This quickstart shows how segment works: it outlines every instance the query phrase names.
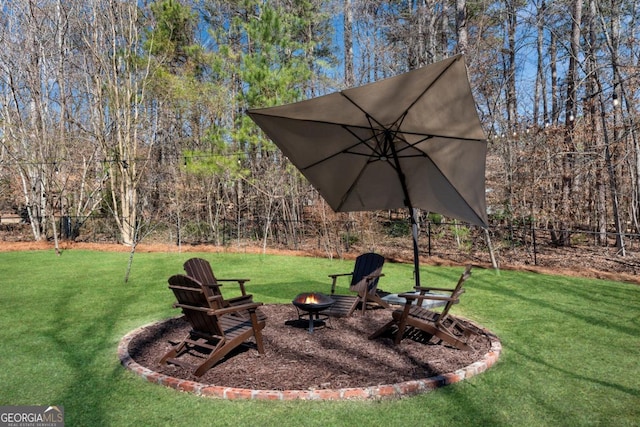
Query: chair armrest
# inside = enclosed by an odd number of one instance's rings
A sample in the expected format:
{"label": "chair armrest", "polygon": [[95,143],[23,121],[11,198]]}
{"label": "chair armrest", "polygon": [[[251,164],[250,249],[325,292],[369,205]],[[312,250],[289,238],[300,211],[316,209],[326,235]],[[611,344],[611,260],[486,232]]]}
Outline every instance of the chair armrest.
{"label": "chair armrest", "polygon": [[383,277],[385,275],[382,273],[378,273],[380,274],[375,274],[363,276],[368,281],[370,281],[377,278]]}
{"label": "chair armrest", "polygon": [[239,301],[244,301],[244,303],[253,303],[252,299],[253,295],[251,294],[244,294],[246,295],[236,296],[238,297],[227,298],[225,301],[228,303],[233,304]]}
{"label": "chair armrest", "polygon": [[416,286],[414,289],[421,292],[437,291],[454,292],[456,288],[447,288],[429,287],[425,287],[419,286],[421,287]]}
{"label": "chair armrest", "polygon": [[220,307],[224,306],[224,298],[220,295],[212,295],[214,296],[210,296],[206,297],[208,302],[209,302],[210,306],[215,306],[210,303],[215,303]]}
{"label": "chair armrest", "polygon": [[343,276],[348,276],[354,274],[352,273],[341,273],[339,274],[332,274],[328,275],[328,277],[335,278]]}
{"label": "chair armrest", "polygon": [[332,278],[331,294],[332,296],[335,292],[335,288],[338,276],[339,277],[345,276],[349,276],[353,275],[353,272],[349,273],[345,273],[333,274],[328,275],[328,277]]}
{"label": "chair armrest", "polygon": [[174,308],[185,308],[191,310],[198,311],[211,315],[219,316],[234,312],[243,311],[255,312],[257,308],[264,304],[260,302],[247,304],[238,305],[231,307],[215,309],[207,307],[194,306],[186,304],[175,302],[173,305]]}
{"label": "chair armrest", "polygon": [[190,310],[199,311],[203,312],[209,315],[214,315],[217,310],[208,307],[204,307],[194,306],[186,304],[175,302],[173,305],[174,308],[185,308]]}
{"label": "chair armrest", "polygon": [[241,293],[244,297],[246,294],[246,289],[245,291],[244,283],[250,281],[250,279],[217,279],[218,282],[237,282],[240,288],[241,292]]}
{"label": "chair armrest", "polygon": [[226,307],[227,308],[213,310],[213,314],[218,315],[222,315],[226,314],[240,311],[244,311],[255,312],[258,307],[264,304],[261,302],[256,302],[252,303],[244,304],[234,306]]}
{"label": "chair armrest", "polygon": [[422,300],[427,299],[441,301],[454,301],[458,299],[451,296],[441,295],[423,295],[411,293],[402,293],[397,296],[407,299],[407,303],[411,303],[412,300]]}
{"label": "chair armrest", "polygon": [[371,285],[374,281],[385,275],[381,273],[376,274],[372,274],[363,276],[365,283],[365,289],[358,289],[358,286],[349,288],[353,291],[358,292],[360,296],[364,297],[365,292],[372,295],[377,291],[377,282],[375,286]]}
{"label": "chair armrest", "polygon": [[170,285],[169,288],[171,289],[175,289],[193,292],[202,293],[203,293],[202,289],[190,287],[181,286],[177,285]]}

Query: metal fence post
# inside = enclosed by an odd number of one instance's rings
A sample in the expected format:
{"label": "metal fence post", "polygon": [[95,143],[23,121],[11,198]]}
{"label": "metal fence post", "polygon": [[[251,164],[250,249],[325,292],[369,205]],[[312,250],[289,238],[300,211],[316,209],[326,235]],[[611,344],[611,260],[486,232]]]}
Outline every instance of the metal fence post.
{"label": "metal fence post", "polygon": [[427,222],[428,228],[428,253],[430,257],[431,255],[431,221],[429,221]]}

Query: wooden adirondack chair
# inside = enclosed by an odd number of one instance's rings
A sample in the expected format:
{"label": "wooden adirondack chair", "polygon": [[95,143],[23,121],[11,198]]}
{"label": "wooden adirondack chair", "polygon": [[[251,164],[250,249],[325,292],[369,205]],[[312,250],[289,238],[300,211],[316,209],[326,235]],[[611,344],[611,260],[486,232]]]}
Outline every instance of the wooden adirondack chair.
{"label": "wooden adirondack chair", "polygon": [[[208,297],[204,286],[194,278],[184,275],[175,275],[169,278],[169,287],[173,292],[177,300],[173,306],[177,308],[181,308],[185,318],[191,324],[191,329],[187,336],[160,359],[160,363],[170,363],[194,368],[178,358],[194,348],[207,349],[211,351],[204,361],[195,366],[194,376],[201,376],[238,346],[243,345],[253,337],[259,354],[264,354],[264,349],[261,330],[265,327],[265,322],[258,319],[255,309],[263,303],[251,303],[226,308],[222,306],[222,298],[218,296]],[[236,316],[232,314],[243,310],[249,312],[249,318]]]}
{"label": "wooden adirondack chair", "polygon": [[[392,320],[369,336],[369,339],[375,339],[390,330],[396,329],[394,341],[398,345],[403,338],[407,325],[418,329],[461,350],[473,350],[469,343],[476,334],[476,330],[465,326],[457,319],[449,314],[450,307],[459,302],[460,295],[464,292],[463,285],[470,275],[472,266],[468,266],[460,278],[455,288],[416,287],[417,293],[404,293],[399,296],[406,298],[405,306],[401,309],[394,310],[392,314]],[[421,302],[426,299],[446,301],[444,308],[439,313],[421,307]],[[430,291],[447,292],[450,294],[433,295]]]}
{"label": "wooden adirondack chair", "polygon": [[[359,304],[361,304],[361,311],[364,316],[368,303],[376,303],[386,308],[390,306],[377,295],[377,288],[380,277],[385,276],[381,272],[385,261],[384,257],[378,254],[372,253],[365,253],[356,258],[353,272],[349,273],[332,274],[328,276],[332,279],[331,296],[336,302],[332,308],[334,310],[340,310],[341,306],[344,306],[345,302],[350,304],[347,314],[348,317],[353,313]],[[351,276],[350,291],[358,293],[355,297],[351,296],[342,299],[340,295],[335,295],[335,290],[338,277]]]}
{"label": "wooden adirondack chair", "polygon": [[[251,279],[220,279],[215,277],[211,265],[207,260],[200,258],[191,258],[184,263],[184,268],[187,275],[193,277],[205,286],[205,292],[207,292],[207,296],[218,296],[222,297],[222,303],[224,307],[239,305],[253,302],[252,295],[246,293],[244,283]],[[237,282],[240,288],[241,296],[225,299],[221,293],[222,282]]]}

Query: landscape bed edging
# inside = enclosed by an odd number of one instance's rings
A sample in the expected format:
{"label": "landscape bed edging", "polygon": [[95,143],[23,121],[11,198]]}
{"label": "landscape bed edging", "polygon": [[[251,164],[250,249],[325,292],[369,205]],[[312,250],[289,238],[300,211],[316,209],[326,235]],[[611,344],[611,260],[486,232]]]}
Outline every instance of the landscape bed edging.
{"label": "landscape bed edging", "polygon": [[491,342],[490,350],[479,360],[455,371],[423,379],[416,379],[393,384],[335,389],[287,390],[267,390],[238,388],[206,384],[177,378],[156,372],[137,363],[129,354],[129,346],[132,340],[145,329],[165,321],[164,320],[139,327],[124,336],[118,346],[118,356],[122,365],[127,369],[150,382],[158,384],[184,392],[188,392],[200,396],[225,399],[268,400],[318,400],[375,399],[408,396],[428,392],[444,386],[462,381],[484,372],[495,364],[498,360],[502,350],[501,342],[496,335],[477,325],[487,335]]}

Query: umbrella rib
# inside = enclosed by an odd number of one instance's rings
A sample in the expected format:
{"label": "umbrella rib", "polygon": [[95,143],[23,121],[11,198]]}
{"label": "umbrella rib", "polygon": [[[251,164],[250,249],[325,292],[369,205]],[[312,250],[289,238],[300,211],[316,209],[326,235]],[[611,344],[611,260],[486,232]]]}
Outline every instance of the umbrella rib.
{"label": "umbrella rib", "polygon": [[429,85],[421,92],[407,108],[404,114],[408,112],[435,84],[453,65],[456,62],[462,58],[462,55],[458,55],[456,59],[450,63],[439,73],[437,77],[433,79]]}
{"label": "umbrella rib", "polygon": [[377,120],[372,116],[364,109],[361,106],[348,96],[342,91],[338,93],[340,93],[341,97],[342,96],[346,99],[351,103],[365,115],[370,124],[370,129],[373,129],[373,126],[371,126],[371,121],[375,122],[376,124],[385,130],[387,130],[386,126],[385,126]]}
{"label": "umbrella rib", "polygon": [[[398,118],[395,122],[406,116],[408,112],[433,86],[453,65],[457,61],[463,56],[459,55],[458,57],[444,68],[430,83],[414,100]],[[366,117],[371,119],[377,123],[380,126],[387,129],[383,124],[378,121],[352,99],[345,94],[341,90],[340,94],[350,102],[357,108],[364,113]]]}
{"label": "umbrella rib", "polygon": [[424,136],[424,138],[416,143],[424,142],[423,141],[431,138],[452,139],[460,141],[481,141],[477,138],[471,138],[459,136],[452,136],[437,134],[427,134],[419,132],[407,131],[398,131],[401,133],[407,135]]}
{"label": "umbrella rib", "polygon": [[295,118],[289,117],[285,115],[273,114],[267,114],[261,113],[255,110],[247,110],[247,114],[255,116],[261,116],[269,118],[277,118],[302,122],[306,122],[318,124],[335,125],[339,125],[344,127],[348,126],[352,128],[367,129],[371,128],[368,126],[351,125],[338,123],[326,120],[311,119]]}
{"label": "umbrella rib", "polygon": [[[378,130],[373,127],[341,125],[341,127],[351,134],[358,141],[348,147],[330,155],[299,169],[306,170],[335,157],[341,154],[349,154],[363,156],[372,158],[376,160],[381,160],[386,155],[379,150],[378,144],[374,145],[370,143],[375,137],[377,142],[377,136],[388,130],[386,128]],[[364,139],[359,136],[352,130],[354,128],[371,130],[372,134],[371,137]],[[350,151],[354,148],[362,144],[363,144],[373,153],[362,153],[355,151]],[[413,155],[411,156],[402,156],[405,157],[417,157],[421,155]]]}
{"label": "umbrella rib", "polygon": [[[367,143],[376,135],[374,134],[371,138],[363,139],[361,138],[352,131],[345,125],[341,125],[344,129],[353,135],[358,141],[348,147],[330,155],[323,158],[309,165],[300,168],[301,172],[302,171],[309,169],[335,157],[341,154],[345,154],[345,153],[364,156],[370,157],[372,156],[369,154],[349,151],[353,148],[361,144],[365,144],[369,148],[375,153],[377,148]],[[361,128],[369,129],[365,127]]]}
{"label": "umbrella rib", "polygon": [[[413,148],[417,145],[427,140],[434,138],[449,139],[453,139],[457,141],[481,142],[482,140],[475,138],[452,137],[448,136],[438,135],[426,135],[421,139],[413,143],[409,143],[405,138],[403,138],[396,134],[395,138],[402,141],[406,143],[406,146],[401,148],[397,150],[398,154],[406,150]],[[400,158],[417,157],[427,156],[422,150],[415,149],[424,154],[404,155],[399,155]],[[401,132],[402,134],[417,135],[421,135],[423,134],[412,132]]]}
{"label": "umbrella rib", "polygon": [[[452,136],[437,134],[430,134],[426,135],[422,132],[412,131],[402,131],[402,134],[426,136],[421,142],[430,138],[434,138],[453,139],[463,141],[478,141],[478,138],[469,138],[458,136]],[[276,115],[264,114],[254,111],[248,110],[248,114],[258,116],[259,115],[267,117],[274,117],[278,118],[319,124],[336,125],[337,123],[324,120],[306,119],[294,119],[281,115]],[[349,129],[366,129],[374,131],[377,130],[371,126],[363,126],[357,125],[339,124],[339,125],[353,134],[353,132]],[[367,118],[372,120],[382,128],[377,131],[389,130],[388,128],[377,121],[376,119],[367,114]],[[354,103],[355,106],[366,114],[358,105]],[[360,141],[365,142],[362,140],[356,136]]]}
{"label": "umbrella rib", "polygon": [[352,193],[353,190],[360,180],[364,172],[367,167],[372,161],[371,160],[365,163],[365,164],[360,170],[357,176],[353,181],[350,186],[341,198],[340,202],[336,210],[336,211],[340,211],[341,210],[343,205],[346,201],[348,196]]}

